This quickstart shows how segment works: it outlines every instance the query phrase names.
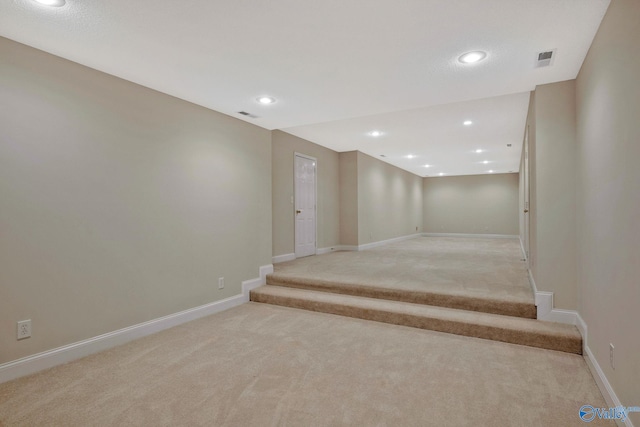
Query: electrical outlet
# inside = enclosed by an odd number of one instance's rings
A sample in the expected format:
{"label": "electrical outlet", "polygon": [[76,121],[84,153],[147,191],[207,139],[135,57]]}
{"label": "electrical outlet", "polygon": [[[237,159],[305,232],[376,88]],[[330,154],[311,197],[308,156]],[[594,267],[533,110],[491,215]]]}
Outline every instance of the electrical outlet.
{"label": "electrical outlet", "polygon": [[28,320],[18,321],[17,324],[17,340],[19,340],[31,337],[31,321],[29,318]]}
{"label": "electrical outlet", "polygon": [[611,368],[615,370],[614,355],[614,346],[611,342],[609,346],[610,354],[610,362]]}
{"label": "electrical outlet", "polygon": [[223,289],[225,285],[224,282],[224,277],[220,277],[218,280],[218,289]]}

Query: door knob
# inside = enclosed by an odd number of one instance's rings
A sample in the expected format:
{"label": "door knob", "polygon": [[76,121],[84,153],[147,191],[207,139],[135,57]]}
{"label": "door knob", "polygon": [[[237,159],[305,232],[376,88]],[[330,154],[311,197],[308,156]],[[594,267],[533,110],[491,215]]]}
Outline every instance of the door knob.
{"label": "door knob", "polygon": [[529,211],[530,210],[526,209],[525,208],[524,213],[528,213]]}
{"label": "door knob", "polygon": [[296,214],[299,214],[303,211],[300,210],[296,210]]}

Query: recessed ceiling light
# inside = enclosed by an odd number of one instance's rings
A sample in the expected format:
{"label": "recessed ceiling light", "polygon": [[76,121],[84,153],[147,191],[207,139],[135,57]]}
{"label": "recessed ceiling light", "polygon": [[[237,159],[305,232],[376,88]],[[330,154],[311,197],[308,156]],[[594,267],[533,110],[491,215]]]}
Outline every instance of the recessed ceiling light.
{"label": "recessed ceiling light", "polygon": [[442,172],[438,174],[440,175],[438,176],[441,176],[446,175]]}
{"label": "recessed ceiling light", "polygon": [[490,173],[494,173],[494,171],[492,170],[487,171]]}
{"label": "recessed ceiling light", "polygon": [[480,61],[486,58],[487,55],[486,52],[480,51],[472,51],[466,53],[462,55],[458,58],[459,61],[466,64],[475,63]]}
{"label": "recessed ceiling light", "polygon": [[484,151],[482,149],[478,149],[474,151],[477,153],[481,153]]}
{"label": "recessed ceiling light", "polygon": [[488,164],[489,162],[490,161],[486,160],[481,163],[485,164]]}
{"label": "recessed ceiling light", "polygon": [[377,130],[372,130],[374,131],[369,132],[369,135],[374,137],[378,137],[382,135],[382,132]]}
{"label": "recessed ceiling light", "polygon": [[413,159],[411,158],[417,157],[415,155],[411,154],[410,154],[406,156],[408,159]]}
{"label": "recessed ceiling light", "polygon": [[65,0],[33,0],[38,3],[46,6],[59,7],[63,6],[65,4]]}
{"label": "recessed ceiling light", "polygon": [[267,105],[272,104],[276,102],[276,99],[272,97],[268,96],[261,96],[263,97],[258,97],[257,100],[260,104]]}
{"label": "recessed ceiling light", "polygon": [[474,123],[470,120],[467,120],[463,122],[463,125],[468,126],[469,126]]}
{"label": "recessed ceiling light", "polygon": [[431,165],[427,164],[425,164],[424,167],[427,168],[431,167]]}

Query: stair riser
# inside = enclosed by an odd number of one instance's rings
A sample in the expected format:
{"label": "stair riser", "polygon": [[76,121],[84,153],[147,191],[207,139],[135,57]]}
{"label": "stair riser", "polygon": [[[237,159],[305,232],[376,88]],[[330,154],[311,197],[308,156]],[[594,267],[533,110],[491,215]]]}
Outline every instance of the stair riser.
{"label": "stair riser", "polygon": [[529,346],[578,354],[582,354],[582,344],[580,340],[569,340],[565,338],[545,336],[543,340],[539,335],[518,331],[507,330],[495,327],[437,319],[403,313],[397,313],[380,310],[373,310],[354,306],[313,301],[298,298],[267,295],[251,292],[252,301],[338,315],[418,328],[460,335]]}
{"label": "stair riser", "polygon": [[320,281],[300,281],[276,277],[268,275],[266,283],[270,285],[303,289],[349,295],[428,305],[496,314],[533,319],[537,317],[535,305],[530,304],[508,303],[496,301],[482,301],[472,298],[428,293],[424,292],[396,291],[390,289],[353,285],[345,286],[335,283]]}

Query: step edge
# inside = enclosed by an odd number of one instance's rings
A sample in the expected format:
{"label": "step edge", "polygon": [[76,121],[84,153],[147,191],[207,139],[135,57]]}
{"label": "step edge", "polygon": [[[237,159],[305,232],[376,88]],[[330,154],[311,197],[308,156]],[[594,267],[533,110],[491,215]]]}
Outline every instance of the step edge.
{"label": "step edge", "polygon": [[[558,324],[551,322],[544,322],[539,320],[499,314],[465,310],[447,307],[380,299],[358,296],[338,294],[334,296],[326,296],[330,293],[305,289],[282,287],[274,285],[266,285],[252,291],[267,293],[272,297],[281,298],[289,298],[301,301],[308,301],[326,304],[335,304],[350,308],[361,309],[378,310],[378,308],[369,308],[356,304],[349,304],[342,301],[326,301],[331,298],[345,298],[349,301],[359,302],[374,301],[378,304],[382,304],[392,308],[384,308],[391,314],[418,316],[418,314],[402,312],[401,310],[393,311],[393,308],[408,305],[416,310],[427,310],[434,313],[424,313],[431,318],[436,318],[432,314],[440,313],[445,314],[468,313],[489,320],[498,320],[502,318],[506,318],[513,322],[518,322],[528,326],[533,325],[543,326],[543,329],[520,331],[530,333],[542,333],[569,339],[577,338],[582,339],[578,330],[574,325]],[[477,323],[465,323],[482,326],[497,327],[489,321]],[[303,299],[299,294],[317,296],[324,300]],[[446,321],[454,321],[463,323],[462,319],[447,318]],[[298,295],[294,296],[281,294],[281,290]],[[502,328],[506,330],[517,330],[516,328]],[[549,325],[557,330],[548,330]]]}
{"label": "step edge", "polygon": [[[272,304],[296,309],[300,309],[372,321],[446,333],[520,345],[575,354],[582,354],[582,341],[580,337],[569,336],[547,335],[530,331],[524,331],[450,320],[446,320],[435,318],[427,318],[405,313],[397,313],[378,310],[369,310],[359,307],[353,307],[324,302],[316,302],[310,308],[308,300],[292,297],[268,297],[263,299],[257,293],[258,299],[252,298],[252,301]],[[331,310],[332,307],[341,307],[350,309],[349,313],[345,313],[338,310]],[[416,323],[420,319],[435,322],[430,324],[426,328],[424,324]],[[541,337],[545,339],[544,343],[539,342],[534,337]],[[385,317],[374,316],[375,312]],[[295,303],[307,303],[302,306]]]}

